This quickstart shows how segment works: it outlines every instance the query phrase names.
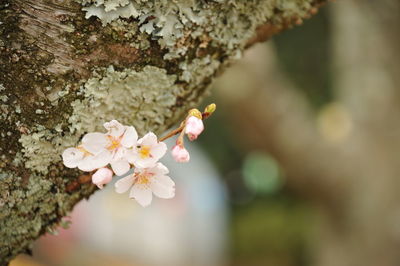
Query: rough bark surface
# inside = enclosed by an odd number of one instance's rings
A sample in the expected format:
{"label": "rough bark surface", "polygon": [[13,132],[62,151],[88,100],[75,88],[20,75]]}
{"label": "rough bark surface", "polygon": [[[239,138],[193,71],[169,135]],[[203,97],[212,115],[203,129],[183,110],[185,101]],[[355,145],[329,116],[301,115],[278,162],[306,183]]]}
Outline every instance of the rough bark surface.
{"label": "rough bark surface", "polygon": [[[307,0],[294,0],[216,1],[187,0],[173,1],[129,1],[132,8],[122,6],[125,1],[109,0],[98,6],[97,1],[47,0],[2,0],[0,4],[0,159],[0,264],[6,264],[19,253],[29,252],[33,241],[46,232],[51,232],[78,201],[88,197],[97,189],[86,181],[91,178],[75,170],[65,168],[62,164],[60,154],[67,147],[76,145],[83,133],[100,129],[103,122],[113,118],[134,125],[140,133],[150,130],[160,133],[175,123],[186,110],[200,101],[213,77],[228,64],[239,57],[244,48],[300,21],[315,12],[321,1]],[[110,12],[110,5],[115,5]]]}

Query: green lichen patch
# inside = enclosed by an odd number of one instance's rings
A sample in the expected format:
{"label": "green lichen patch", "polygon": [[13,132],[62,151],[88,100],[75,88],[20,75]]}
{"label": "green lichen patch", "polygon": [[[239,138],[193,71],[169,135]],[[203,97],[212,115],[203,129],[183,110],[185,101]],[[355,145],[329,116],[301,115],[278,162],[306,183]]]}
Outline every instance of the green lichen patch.
{"label": "green lichen patch", "polygon": [[174,107],[176,102],[176,97],[182,94],[183,90],[181,86],[174,84],[177,78],[176,75],[168,75],[165,70],[151,66],[144,67],[143,70],[138,72],[130,69],[126,69],[122,71],[116,71],[111,65],[109,68],[96,71],[93,77],[87,81],[81,90],[84,96],[84,100],[77,100],[72,103],[73,109],[73,114],[69,119],[71,132],[92,132],[97,130],[101,130],[102,125],[105,121],[116,119],[126,124],[133,124],[142,134],[149,130],[156,130],[161,133],[169,125],[168,121],[173,117],[177,115]]}
{"label": "green lichen patch", "polygon": [[122,123],[134,125],[142,135],[149,130],[154,130],[159,133],[167,129],[175,118],[182,113],[175,108],[177,98],[184,95],[183,85],[176,85],[177,75],[167,75],[166,70],[151,66],[145,66],[141,72],[128,69],[117,71],[111,66],[105,69],[99,69],[93,73],[93,77],[88,80],[80,89],[80,99],[74,100],[71,104],[73,110],[68,119],[69,125],[68,132],[62,132],[61,123],[52,130],[42,127],[37,127],[31,134],[22,134],[19,141],[23,147],[22,151],[25,158],[25,167],[44,174],[48,174],[48,167],[53,163],[60,162],[62,152],[65,148],[76,145],[83,133],[105,130],[101,127],[104,122],[114,119],[121,121]]}
{"label": "green lichen patch", "polygon": [[257,26],[265,23],[278,24],[285,20],[289,20],[293,18],[306,16],[311,7],[313,0],[258,0],[236,1],[213,1],[191,0],[178,0],[174,1],[166,0],[149,1],[139,0],[74,0],[82,5],[87,17],[97,17],[105,25],[110,23],[121,24],[122,19],[135,19],[140,31],[149,35],[154,39],[158,40],[160,46],[169,50],[164,58],[169,59],[177,58],[185,55],[188,48],[178,44],[189,35],[195,39],[205,34],[211,36],[211,45],[217,47],[223,46],[230,50],[242,49],[248,39],[252,37]]}
{"label": "green lichen patch", "polygon": [[48,167],[53,163],[60,162],[62,151],[69,147],[75,146],[79,139],[79,135],[73,135],[61,136],[60,133],[48,130],[49,129],[42,129],[30,134],[23,134],[19,140],[23,147],[22,151],[26,159],[25,162],[25,167],[34,171],[36,171],[44,174],[48,174]]}
{"label": "green lichen patch", "polygon": [[27,184],[23,185],[23,180],[20,176],[10,172],[0,172],[0,204],[1,208],[0,217],[0,253],[0,264],[2,265],[17,254],[21,252],[21,248],[30,249],[34,240],[38,238],[41,234],[45,233],[46,228],[53,228],[61,221],[61,217],[67,215],[72,208],[74,204],[82,198],[90,195],[94,190],[94,186],[90,185],[85,186],[75,193],[72,194],[63,192],[63,184],[58,184],[57,180],[51,179],[45,179],[40,175],[32,174],[29,179]]}

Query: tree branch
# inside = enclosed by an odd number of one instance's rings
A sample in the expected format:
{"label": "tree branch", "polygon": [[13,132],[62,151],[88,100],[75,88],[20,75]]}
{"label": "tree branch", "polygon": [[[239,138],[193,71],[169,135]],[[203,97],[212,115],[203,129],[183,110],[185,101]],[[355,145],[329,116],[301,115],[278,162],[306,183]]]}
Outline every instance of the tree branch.
{"label": "tree branch", "polygon": [[93,1],[69,0],[8,0],[0,3],[0,66],[1,118],[0,131],[2,139],[0,149],[0,205],[2,209],[0,216],[0,263],[4,264],[21,252],[29,252],[33,240],[55,227],[80,199],[86,198],[95,191],[94,185],[80,184],[78,176],[82,173],[64,167],[60,161],[60,153],[67,147],[76,145],[84,132],[99,130],[104,121],[116,118],[125,124],[133,124],[141,134],[149,130],[161,133],[175,123],[189,108],[198,104],[214,76],[239,56],[258,26],[265,24],[284,25],[293,17],[300,18],[308,16],[313,5],[317,6],[321,1],[304,0],[300,1],[287,0],[287,5],[268,0],[232,1],[228,4],[215,1],[194,0],[189,6],[188,1],[130,1],[129,6],[119,7],[115,10],[107,11],[107,1],[101,6],[94,6]]}

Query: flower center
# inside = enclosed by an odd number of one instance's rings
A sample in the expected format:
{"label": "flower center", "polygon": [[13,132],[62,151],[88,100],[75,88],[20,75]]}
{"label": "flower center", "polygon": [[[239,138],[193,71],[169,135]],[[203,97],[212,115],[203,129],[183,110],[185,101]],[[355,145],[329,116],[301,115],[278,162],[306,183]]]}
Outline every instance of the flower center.
{"label": "flower center", "polygon": [[150,183],[150,175],[145,173],[137,175],[137,178],[136,183],[141,185],[145,185]]}
{"label": "flower center", "polygon": [[139,149],[139,154],[142,159],[146,159],[145,158],[151,157],[150,151],[150,149],[151,151],[150,146],[141,146],[140,151]]}
{"label": "flower center", "polygon": [[110,142],[109,146],[106,148],[110,151],[112,151],[118,148],[119,146],[120,148],[120,140],[119,138],[115,138],[111,136],[107,136]]}

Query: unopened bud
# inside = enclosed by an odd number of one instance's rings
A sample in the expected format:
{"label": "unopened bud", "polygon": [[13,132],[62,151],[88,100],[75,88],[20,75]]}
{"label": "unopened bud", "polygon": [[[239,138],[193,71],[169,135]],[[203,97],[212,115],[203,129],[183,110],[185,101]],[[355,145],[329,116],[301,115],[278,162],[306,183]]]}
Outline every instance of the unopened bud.
{"label": "unopened bud", "polygon": [[92,182],[96,185],[101,189],[104,187],[102,186],[108,183],[111,182],[113,174],[113,172],[108,168],[99,168],[92,176]]}
{"label": "unopened bud", "polygon": [[180,162],[187,162],[190,160],[190,156],[188,152],[184,147],[179,145],[175,145],[172,150],[172,155],[175,160],[175,161]]}
{"label": "unopened bud", "polygon": [[190,116],[186,121],[185,132],[188,136],[191,141],[195,140],[198,136],[204,129],[204,125],[202,119],[200,119],[194,116]]}
{"label": "unopened bud", "polygon": [[207,113],[212,114],[216,109],[216,105],[217,104],[213,103],[209,105],[205,108],[204,113]]}

